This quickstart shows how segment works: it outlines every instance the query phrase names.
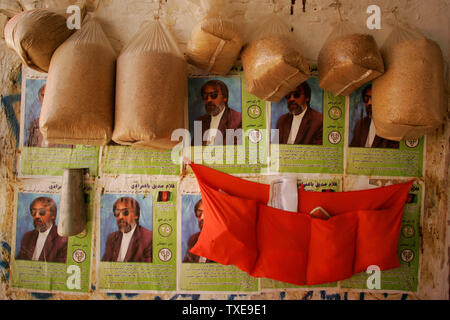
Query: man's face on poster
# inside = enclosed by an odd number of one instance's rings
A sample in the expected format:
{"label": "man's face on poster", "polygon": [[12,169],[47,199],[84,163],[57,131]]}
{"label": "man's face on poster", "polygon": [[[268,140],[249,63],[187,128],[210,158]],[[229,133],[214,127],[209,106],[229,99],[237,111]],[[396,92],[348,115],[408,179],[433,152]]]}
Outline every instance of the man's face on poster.
{"label": "man's face on poster", "polygon": [[44,232],[48,230],[48,229],[52,227],[55,219],[55,216],[52,215],[50,211],[50,207],[48,204],[38,201],[34,203],[30,213],[33,219],[33,224],[35,228],[36,231],[40,232]]}
{"label": "man's face on poster", "polygon": [[287,101],[288,105],[289,112],[293,115],[298,115],[302,113],[306,108],[308,99],[306,97],[302,86],[298,86],[294,91],[292,91],[285,97]]}
{"label": "man's face on poster", "polygon": [[131,231],[134,227],[138,218],[135,214],[134,208],[133,207],[131,203],[125,202],[121,202],[117,203],[113,213],[116,219],[117,224],[118,228],[121,232],[127,233]]}
{"label": "man's face on poster", "polygon": [[372,115],[372,89],[371,87],[367,89],[363,96],[363,101],[365,105],[367,114],[371,119]]}
{"label": "man's face on poster", "polygon": [[215,116],[216,116],[225,108],[225,104],[227,100],[227,99],[223,97],[222,93],[220,88],[211,85],[207,85],[204,89],[202,93],[202,98],[205,104],[205,108],[208,115]]}
{"label": "man's face on poster", "polygon": [[202,230],[203,224],[203,203],[200,203],[195,213],[196,218],[197,218],[199,229]]}

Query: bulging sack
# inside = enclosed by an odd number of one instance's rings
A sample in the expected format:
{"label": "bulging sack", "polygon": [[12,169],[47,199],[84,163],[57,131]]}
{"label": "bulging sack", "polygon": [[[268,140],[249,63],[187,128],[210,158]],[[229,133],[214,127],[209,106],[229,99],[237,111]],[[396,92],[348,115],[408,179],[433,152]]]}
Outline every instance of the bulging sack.
{"label": "bulging sack", "polygon": [[40,129],[45,139],[50,143],[96,145],[104,145],[110,141],[113,127],[115,74],[116,55],[109,41],[98,22],[92,18],[88,18],[80,30],[75,33],[55,51],[51,61],[40,119]]}
{"label": "bulging sack", "polygon": [[[48,72],[49,67],[52,55],[57,48],[77,30],[72,28],[72,30],[67,27],[67,21],[68,15],[64,9],[35,9],[23,12],[16,15],[6,24],[4,31],[5,40],[9,48],[13,49],[27,66],[39,72]],[[81,19],[85,13],[85,8],[83,4],[81,7]]]}
{"label": "bulging sack", "polygon": [[225,19],[221,17],[208,17],[196,25],[193,30],[187,46],[187,59],[189,63],[207,72],[222,75],[226,75],[230,70],[237,59],[243,45],[243,41],[242,36],[237,25],[231,21]]}
{"label": "bulging sack", "polygon": [[289,29],[280,18],[273,14],[262,20],[261,25],[252,36],[250,42],[244,49],[241,56],[246,80],[247,91],[261,99],[267,101],[278,102],[299,85],[310,77],[310,71],[308,63],[301,53],[295,40],[292,36]]}
{"label": "bulging sack", "polygon": [[371,35],[358,33],[354,32],[353,26],[347,22],[341,22],[335,28],[320,51],[318,59],[319,77],[319,86],[337,95],[349,95],[366,83],[378,77],[384,73],[384,65],[382,57],[377,45],[374,39]]}
{"label": "bulging sack", "polygon": [[446,111],[446,102],[444,76],[444,66],[442,53],[440,47],[433,41],[413,31],[404,28],[400,26],[396,26],[384,44],[382,50],[386,70],[385,74],[375,80],[372,87],[373,117],[378,136],[397,141],[419,138],[435,129],[443,123]]}
{"label": "bulging sack", "polygon": [[193,29],[187,45],[187,50],[186,54],[188,62],[206,72],[222,75],[226,75],[230,70],[238,58],[243,45],[243,40],[242,29],[235,23],[231,19],[228,4],[223,0],[200,0],[200,8],[203,12],[203,16]]}
{"label": "bulging sack", "polygon": [[145,23],[126,47],[121,51],[117,64],[116,101],[115,123],[113,139],[117,144],[149,147],[155,149],[170,149],[179,142],[170,140],[172,133],[175,129],[184,128],[184,116],[185,100],[187,93],[187,64],[173,37],[158,20]]}

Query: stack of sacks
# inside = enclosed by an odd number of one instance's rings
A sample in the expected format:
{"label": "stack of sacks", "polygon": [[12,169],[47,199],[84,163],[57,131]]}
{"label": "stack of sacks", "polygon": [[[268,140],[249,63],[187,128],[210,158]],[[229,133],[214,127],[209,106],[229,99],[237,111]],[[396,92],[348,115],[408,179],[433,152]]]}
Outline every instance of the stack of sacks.
{"label": "stack of sacks", "polygon": [[207,72],[222,75],[226,75],[232,67],[238,57],[243,45],[243,38],[239,26],[225,17],[227,10],[226,6],[223,0],[215,0],[211,1],[202,1],[203,8],[207,13],[206,17],[199,22],[194,28],[187,46],[187,59],[189,63]]}
{"label": "stack of sacks", "polygon": [[119,55],[117,66],[116,101],[115,123],[113,139],[117,144],[148,147],[159,150],[170,149],[179,142],[171,140],[172,131],[184,127],[184,116],[185,100],[187,93],[187,64],[175,41],[165,26],[157,20],[144,24],[135,36]]}
{"label": "stack of sacks", "polygon": [[246,79],[247,91],[261,99],[267,101],[278,102],[299,85],[310,77],[310,69],[287,25],[275,14],[271,14],[264,19],[250,38],[250,42],[245,48],[242,54],[242,60]]}
{"label": "stack of sacks", "polygon": [[106,145],[111,139],[113,125],[114,103],[115,71],[116,54],[98,22],[93,18],[88,17],[83,24],[82,28],[65,41],[55,52],[52,58],[48,75],[46,90],[40,117],[40,129],[45,139],[50,143],[96,145]]}
{"label": "stack of sacks", "polygon": [[340,22],[334,29],[325,43],[319,54],[318,60],[319,74],[319,86],[337,95],[349,95],[364,84],[378,77],[384,73],[384,64],[381,54],[373,37],[367,34],[363,34],[354,32],[355,28],[349,22]]}
{"label": "stack of sacks", "polygon": [[372,90],[373,118],[377,133],[380,137],[398,141],[419,138],[435,129],[444,122],[446,111],[446,100],[444,78],[444,67],[442,53],[438,44],[418,33],[400,26],[396,26],[384,44],[382,50],[386,70],[385,74],[374,81]]}
{"label": "stack of sacks", "polygon": [[[6,25],[4,31],[4,35],[7,45],[17,53],[23,62],[30,68],[40,72],[48,72],[52,55],[57,48],[77,30],[72,28],[72,30],[67,27],[67,19],[70,15],[66,13],[66,8],[61,9],[35,9],[23,12],[14,16]],[[84,16],[85,12],[85,5],[80,1],[81,13],[81,20]]]}

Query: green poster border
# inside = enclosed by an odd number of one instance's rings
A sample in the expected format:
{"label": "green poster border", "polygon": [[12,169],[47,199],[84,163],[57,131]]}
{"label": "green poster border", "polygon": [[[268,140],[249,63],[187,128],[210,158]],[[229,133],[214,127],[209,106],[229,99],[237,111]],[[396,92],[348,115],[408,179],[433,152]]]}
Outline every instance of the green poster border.
{"label": "green poster border", "polygon": [[[345,132],[345,96],[335,96],[330,91],[323,90],[323,142],[322,146],[305,145],[282,145],[270,144],[270,165],[269,169],[270,173],[312,173],[335,174],[344,174],[344,154]],[[298,153],[303,153],[305,159],[298,160]],[[307,160],[306,158],[312,156],[315,160]]]}
{"label": "green poster border", "polygon": [[[75,169],[80,168],[88,168],[90,176],[97,176],[98,174],[99,147],[90,147],[78,145],[74,149],[62,148],[50,148],[28,147],[23,147],[21,151],[20,160],[20,172],[21,176],[62,176],[64,169],[69,168]],[[68,162],[55,162],[53,158],[48,157],[49,153],[53,153],[71,160]]]}
{"label": "green poster border", "polygon": [[[26,289],[49,292],[70,292],[87,293],[90,289],[92,241],[95,193],[94,182],[85,188],[88,199],[88,210],[86,226],[86,230],[79,234],[68,238],[67,253],[66,263],[49,263],[37,261],[28,261],[12,259],[11,268],[11,286],[15,288]],[[74,274],[70,269],[71,266],[79,267],[81,279],[80,284],[81,289],[68,289],[67,284],[70,280],[70,276]],[[26,276],[22,279],[17,276],[21,267],[31,268],[37,273]],[[84,260],[79,262],[75,261],[76,253],[77,249],[84,251]],[[14,231],[14,251],[15,253],[16,234]],[[28,283],[36,283],[36,285],[26,284]],[[46,195],[44,192],[38,194]]]}
{"label": "green poster border", "polygon": [[[420,184],[414,183],[409,193],[416,196],[417,202],[412,204],[406,204],[403,213],[401,231],[398,247],[398,256],[401,266],[397,269],[381,271],[381,289],[369,289],[376,291],[389,290],[407,292],[417,292],[418,288],[419,269],[420,259],[420,251],[421,247],[420,242],[420,227],[421,221],[423,186]],[[368,290],[366,282],[370,274],[362,273],[355,275],[351,278],[340,282],[341,288]],[[409,250],[413,253],[411,262],[406,262],[402,255],[403,250]],[[410,235],[404,229],[411,226],[414,231],[414,235]],[[403,276],[397,273],[404,271]],[[412,257],[410,255],[406,257]]]}
{"label": "green poster border", "polygon": [[[423,177],[423,171],[425,139],[423,136],[418,142],[417,147],[411,147],[407,146],[414,140],[400,141],[399,149],[373,148],[357,148],[349,147],[347,150],[347,163],[346,174],[374,176],[412,177]],[[359,167],[355,167],[357,163],[361,163],[367,161]],[[387,161],[379,161],[380,159],[387,160],[391,159],[391,164]],[[400,156],[402,161],[398,160]],[[413,170],[416,166],[417,170]],[[412,160],[417,159],[417,161]]]}
{"label": "green poster border", "polygon": [[[98,258],[98,289],[110,291],[176,291],[177,263],[176,265],[177,247],[177,204],[178,182],[174,181],[165,180],[163,181],[151,181],[152,189],[148,192],[153,198],[153,237],[152,241],[153,249],[153,256],[152,263],[132,263],[110,262],[102,262]],[[170,201],[158,204],[157,197],[159,191],[167,191],[169,188],[172,193]],[[170,280],[166,288],[161,288],[151,284],[168,273]],[[168,249],[172,252],[169,261],[162,261],[160,255],[161,249]],[[169,223],[172,228],[171,232],[169,236],[164,237],[161,226]],[[139,277],[134,275],[141,269],[148,271],[155,272],[150,275]],[[168,202],[172,204],[170,210],[163,209]],[[112,272],[110,278],[105,274],[108,269]],[[125,284],[128,278],[133,278],[131,284]],[[158,274],[158,270],[164,267],[162,274]],[[109,278],[115,282],[110,285]],[[115,194],[114,191],[109,193]]]}
{"label": "green poster border", "polygon": [[[124,174],[147,175],[180,175],[181,170],[179,161],[176,163],[172,162],[172,150],[162,151],[141,148],[137,149],[129,146],[105,146],[103,150],[101,158],[101,174]],[[158,159],[153,161],[143,160],[139,158],[139,154],[143,154],[147,157]],[[179,160],[179,153],[177,153],[177,160]]]}

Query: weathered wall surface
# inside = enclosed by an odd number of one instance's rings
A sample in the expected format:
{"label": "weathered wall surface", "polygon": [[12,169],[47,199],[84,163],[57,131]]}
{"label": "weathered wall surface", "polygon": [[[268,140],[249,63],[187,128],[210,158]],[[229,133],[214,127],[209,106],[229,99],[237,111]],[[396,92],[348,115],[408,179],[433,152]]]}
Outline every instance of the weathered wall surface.
{"label": "weathered wall surface", "polygon": [[[118,299],[122,298],[135,299],[207,299],[211,298],[228,299],[449,299],[449,246],[450,238],[448,232],[450,223],[448,213],[449,181],[450,135],[448,117],[446,124],[427,137],[426,162],[424,181],[426,187],[425,206],[422,222],[422,256],[418,294],[389,293],[363,293],[337,289],[331,290],[299,290],[256,295],[181,295],[165,294],[160,296],[148,294],[135,295],[105,294],[95,292],[84,295],[35,295],[13,290],[7,285],[8,269],[7,244],[12,242],[13,196],[17,119],[20,119],[18,95],[21,89],[18,80],[20,63],[17,57],[5,47],[4,39],[0,39],[0,92],[2,100],[0,112],[0,240],[5,242],[1,248],[2,270],[0,274],[0,299],[46,298],[63,299]],[[389,24],[395,21],[391,12],[397,6],[400,20],[408,23],[439,44],[444,54],[447,66],[450,60],[449,22],[450,4],[449,0],[357,0],[342,0],[342,15],[373,35],[380,46],[389,33],[390,29]],[[320,49],[338,18],[336,10],[330,6],[333,0],[307,0],[304,13],[301,0],[277,0],[276,5],[280,15],[284,16],[302,45],[305,56],[312,62],[316,60]],[[157,0],[103,0],[97,11],[106,32],[117,51],[132,37],[144,20],[152,18],[158,6]],[[200,0],[163,0],[162,18],[169,26],[183,50],[192,29],[202,12],[196,4]],[[231,11],[235,21],[241,23],[247,30],[265,14],[272,11],[271,0],[231,0]],[[1,9],[20,10],[48,4],[69,2],[49,0],[34,1],[30,0],[0,0]],[[366,8],[372,4],[380,6],[382,10],[382,30],[369,31],[364,27],[367,17]],[[7,11],[0,12],[0,29],[5,24]]]}

